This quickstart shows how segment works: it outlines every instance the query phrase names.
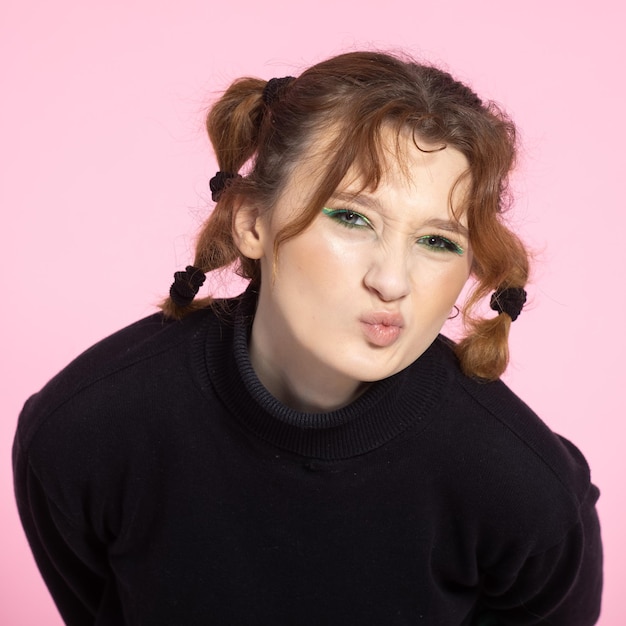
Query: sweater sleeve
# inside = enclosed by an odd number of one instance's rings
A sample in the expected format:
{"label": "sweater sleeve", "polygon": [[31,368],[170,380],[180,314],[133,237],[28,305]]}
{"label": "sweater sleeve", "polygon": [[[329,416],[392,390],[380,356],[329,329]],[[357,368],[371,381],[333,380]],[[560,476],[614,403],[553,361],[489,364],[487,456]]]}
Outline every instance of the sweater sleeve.
{"label": "sweater sleeve", "polygon": [[95,623],[95,617],[105,592],[107,583],[106,548],[89,532],[75,527],[48,496],[41,481],[32,467],[27,453],[20,444],[18,432],[13,448],[14,485],[18,510],[25,532],[39,570],[66,624],[81,626]]}
{"label": "sweater sleeve", "polygon": [[[14,489],[19,515],[35,561],[65,623],[71,626],[84,626],[97,623],[124,624],[117,580],[111,564],[111,555],[123,540],[144,492],[142,478],[153,475],[156,461],[139,420],[131,419],[136,415],[150,415],[154,389],[158,386],[147,362],[186,341],[188,332],[195,332],[194,320],[204,319],[198,315],[184,324],[165,322],[160,314],[155,314],[117,332],[84,352],[26,401],[19,418],[13,446]],[[181,371],[180,361],[163,356],[162,380],[169,380],[172,371]],[[138,477],[132,470],[138,465],[145,469]]]}
{"label": "sweater sleeve", "polygon": [[602,550],[599,523],[595,507],[599,492],[595,486],[591,485],[579,509],[579,520],[566,534],[562,541],[546,550],[527,556],[519,568],[511,568],[515,572],[506,576],[500,571],[486,575],[481,609],[477,622],[478,626],[529,625],[548,624],[552,626],[591,626],[597,622],[600,611],[602,584]]}

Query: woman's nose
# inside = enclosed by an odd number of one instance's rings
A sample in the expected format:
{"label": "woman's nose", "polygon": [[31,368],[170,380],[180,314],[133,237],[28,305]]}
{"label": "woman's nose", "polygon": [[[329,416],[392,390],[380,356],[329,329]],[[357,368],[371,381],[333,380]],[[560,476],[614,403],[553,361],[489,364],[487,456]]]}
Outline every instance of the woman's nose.
{"label": "woman's nose", "polygon": [[403,249],[380,249],[375,256],[364,277],[364,283],[367,288],[375,293],[383,301],[388,302],[400,299],[408,295],[410,288],[409,269],[407,255]]}

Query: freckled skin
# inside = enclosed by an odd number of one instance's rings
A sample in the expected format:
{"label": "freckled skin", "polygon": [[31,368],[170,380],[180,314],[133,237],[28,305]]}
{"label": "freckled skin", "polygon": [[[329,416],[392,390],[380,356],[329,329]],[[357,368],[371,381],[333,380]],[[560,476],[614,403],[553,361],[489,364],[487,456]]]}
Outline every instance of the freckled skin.
{"label": "freckled skin", "polygon": [[[268,213],[257,217],[246,236],[250,245],[240,247],[247,256],[260,259],[262,280],[258,307],[252,330],[250,349],[252,363],[261,381],[276,397],[294,408],[311,412],[331,410],[351,402],[369,382],[381,380],[407,367],[425,351],[443,326],[471,271],[471,253],[466,235],[445,230],[436,221],[454,223],[449,200],[453,184],[468,167],[465,157],[454,148],[422,153],[407,139],[403,154],[411,177],[405,177],[394,157],[390,157],[379,188],[365,191],[355,203],[345,197],[360,187],[348,176],[328,205],[305,231],[281,245],[272,282],[273,244],[278,231],[307,199],[307,191],[315,187],[314,168],[307,159],[296,169],[277,205]],[[364,329],[363,320],[374,314],[401,320],[401,328],[387,345],[378,345]],[[452,199],[455,206],[459,205],[464,188],[459,184]],[[458,221],[466,227],[464,215]]]}

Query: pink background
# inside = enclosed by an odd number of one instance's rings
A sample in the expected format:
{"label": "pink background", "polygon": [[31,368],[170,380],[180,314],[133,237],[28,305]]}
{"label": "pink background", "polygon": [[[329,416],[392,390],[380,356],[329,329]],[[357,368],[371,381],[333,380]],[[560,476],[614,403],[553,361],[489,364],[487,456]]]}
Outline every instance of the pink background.
{"label": "pink background", "polygon": [[626,477],[624,407],[624,249],[626,222],[624,207],[624,25],[615,0],[504,3],[500,0],[442,2],[322,0],[310,5],[278,0],[201,1],[117,0],[106,2],[4,0],[0,9],[1,111],[0,121],[2,236],[1,417],[0,424],[0,624],[13,626],[61,624],[36,570],[16,515],[11,486],[10,447],[21,403],[75,355],[103,336],[148,313],[169,287],[172,273],[190,260],[193,235],[209,206],[208,180],[216,168],[202,129],[202,112],[215,93],[238,75],[283,76],[337,52],[358,48],[404,49],[448,67],[484,95],[505,104],[520,126],[524,146],[516,184],[520,196],[512,220],[537,253],[530,305],[512,330],[513,363],[505,379],[555,430],[577,442],[591,462],[593,477],[602,490],[600,505],[606,552],[606,590],[602,626],[626,625],[623,566],[626,553],[624,481]]}

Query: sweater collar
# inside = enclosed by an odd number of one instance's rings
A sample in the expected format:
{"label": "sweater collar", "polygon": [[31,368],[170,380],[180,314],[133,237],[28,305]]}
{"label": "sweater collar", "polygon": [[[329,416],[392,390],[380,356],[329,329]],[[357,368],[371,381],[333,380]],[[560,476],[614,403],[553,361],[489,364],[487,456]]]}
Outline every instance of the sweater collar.
{"label": "sweater collar", "polygon": [[277,447],[306,457],[329,460],[347,458],[366,453],[385,444],[407,429],[425,427],[436,405],[441,399],[446,380],[446,369],[434,343],[416,362],[404,370],[384,380],[374,383],[352,403],[338,410],[322,413],[303,413],[287,407],[270,394],[257,377],[251,364],[248,349],[248,339],[256,306],[256,294],[249,288],[242,296],[226,302],[209,326],[202,353],[197,355],[205,361],[209,379],[216,392],[238,422],[261,439]]}

